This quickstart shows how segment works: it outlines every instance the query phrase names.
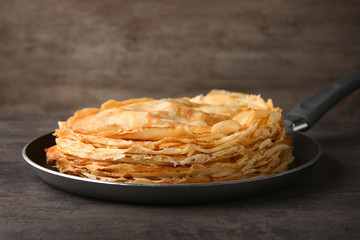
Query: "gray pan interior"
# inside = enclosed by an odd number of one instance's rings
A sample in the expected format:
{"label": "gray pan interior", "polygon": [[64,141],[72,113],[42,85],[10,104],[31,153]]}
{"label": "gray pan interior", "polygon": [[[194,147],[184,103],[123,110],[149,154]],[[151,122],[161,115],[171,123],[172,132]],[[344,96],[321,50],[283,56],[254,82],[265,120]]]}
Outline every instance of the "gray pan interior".
{"label": "gray pan interior", "polygon": [[149,184],[121,183],[93,180],[60,173],[55,169],[47,165],[44,149],[55,144],[55,137],[50,133],[36,139],[32,141],[23,148],[23,157],[41,179],[51,185],[62,190],[84,196],[106,200],[139,203],[168,204],[212,202],[232,200],[264,194],[289,185],[302,176],[317,162],[321,154],[321,149],[318,143],[305,135],[295,132],[292,134],[294,145],[294,151],[295,159],[287,171],[281,173],[268,176],[244,180],[215,183],[193,184]]}

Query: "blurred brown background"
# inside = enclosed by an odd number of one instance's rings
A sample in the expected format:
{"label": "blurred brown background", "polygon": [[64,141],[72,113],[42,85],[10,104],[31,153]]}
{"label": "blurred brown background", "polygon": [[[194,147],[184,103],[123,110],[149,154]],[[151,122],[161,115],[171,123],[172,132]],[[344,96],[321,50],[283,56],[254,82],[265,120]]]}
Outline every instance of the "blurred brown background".
{"label": "blurred brown background", "polygon": [[[209,91],[214,88],[251,93],[261,93],[264,98],[270,98],[286,112],[316,91],[339,78],[360,70],[360,4],[358,0],[337,1],[275,0],[252,1],[222,0],[198,1],[190,0],[168,1],[142,0],[138,1],[96,0],[89,1],[73,0],[56,1],[52,0],[0,0],[0,114],[71,114],[77,109],[85,107],[98,107],[103,102],[111,98],[118,100],[145,96],[154,98],[192,96]],[[360,115],[360,92],[356,91],[335,107],[329,114],[348,115]]]}

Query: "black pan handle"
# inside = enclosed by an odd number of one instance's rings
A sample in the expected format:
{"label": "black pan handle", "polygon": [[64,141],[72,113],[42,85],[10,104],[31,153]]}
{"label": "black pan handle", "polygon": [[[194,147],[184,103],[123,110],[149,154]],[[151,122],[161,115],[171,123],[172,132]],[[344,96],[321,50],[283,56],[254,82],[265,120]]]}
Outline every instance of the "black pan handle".
{"label": "black pan handle", "polygon": [[287,114],[285,118],[285,127],[288,132],[295,131],[306,131],[316,123],[326,112],[338,102],[346,96],[356,89],[360,87],[360,71],[353,74],[343,78],[324,88],[319,91],[300,104]]}

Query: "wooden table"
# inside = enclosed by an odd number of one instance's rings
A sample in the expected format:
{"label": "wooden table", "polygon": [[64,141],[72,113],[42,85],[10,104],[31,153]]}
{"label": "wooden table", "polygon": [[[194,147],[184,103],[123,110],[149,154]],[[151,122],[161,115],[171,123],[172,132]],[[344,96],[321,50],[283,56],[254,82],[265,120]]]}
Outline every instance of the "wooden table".
{"label": "wooden table", "polygon": [[306,134],[319,141],[323,148],[323,154],[319,162],[307,177],[294,185],[270,194],[253,198],[213,204],[168,206],[160,205],[144,205],[102,201],[82,197],[58,190],[40,180],[22,158],[21,151],[24,145],[32,139],[56,129],[58,120],[65,120],[66,116],[0,116],[0,239],[206,239],[360,239],[359,207],[360,199],[359,154],[360,138],[359,117],[335,118],[326,116]]}

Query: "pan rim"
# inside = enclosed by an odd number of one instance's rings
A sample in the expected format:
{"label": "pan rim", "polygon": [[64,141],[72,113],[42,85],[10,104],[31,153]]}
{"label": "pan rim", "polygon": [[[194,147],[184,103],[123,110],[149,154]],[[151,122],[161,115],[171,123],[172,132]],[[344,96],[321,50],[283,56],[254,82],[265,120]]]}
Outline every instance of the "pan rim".
{"label": "pan rim", "polygon": [[46,173],[71,180],[90,183],[125,187],[148,188],[196,188],[203,187],[220,186],[237,184],[254,182],[258,182],[291,174],[299,171],[308,167],[312,165],[318,161],[322,153],[322,149],[320,144],[314,139],[310,137],[299,132],[294,132],[290,134],[299,135],[306,138],[315,145],[318,150],[316,154],[312,159],[301,165],[287,170],[283,172],[260,177],[258,177],[247,179],[229,181],[209,183],[198,183],[176,184],[158,184],[136,183],[115,182],[100,180],[90,179],[82,177],[61,173],[54,170],[49,169],[40,165],[32,160],[26,153],[27,150],[32,143],[52,133],[51,132],[38,137],[31,140],[23,147],[22,152],[23,159],[30,165],[34,168]]}

